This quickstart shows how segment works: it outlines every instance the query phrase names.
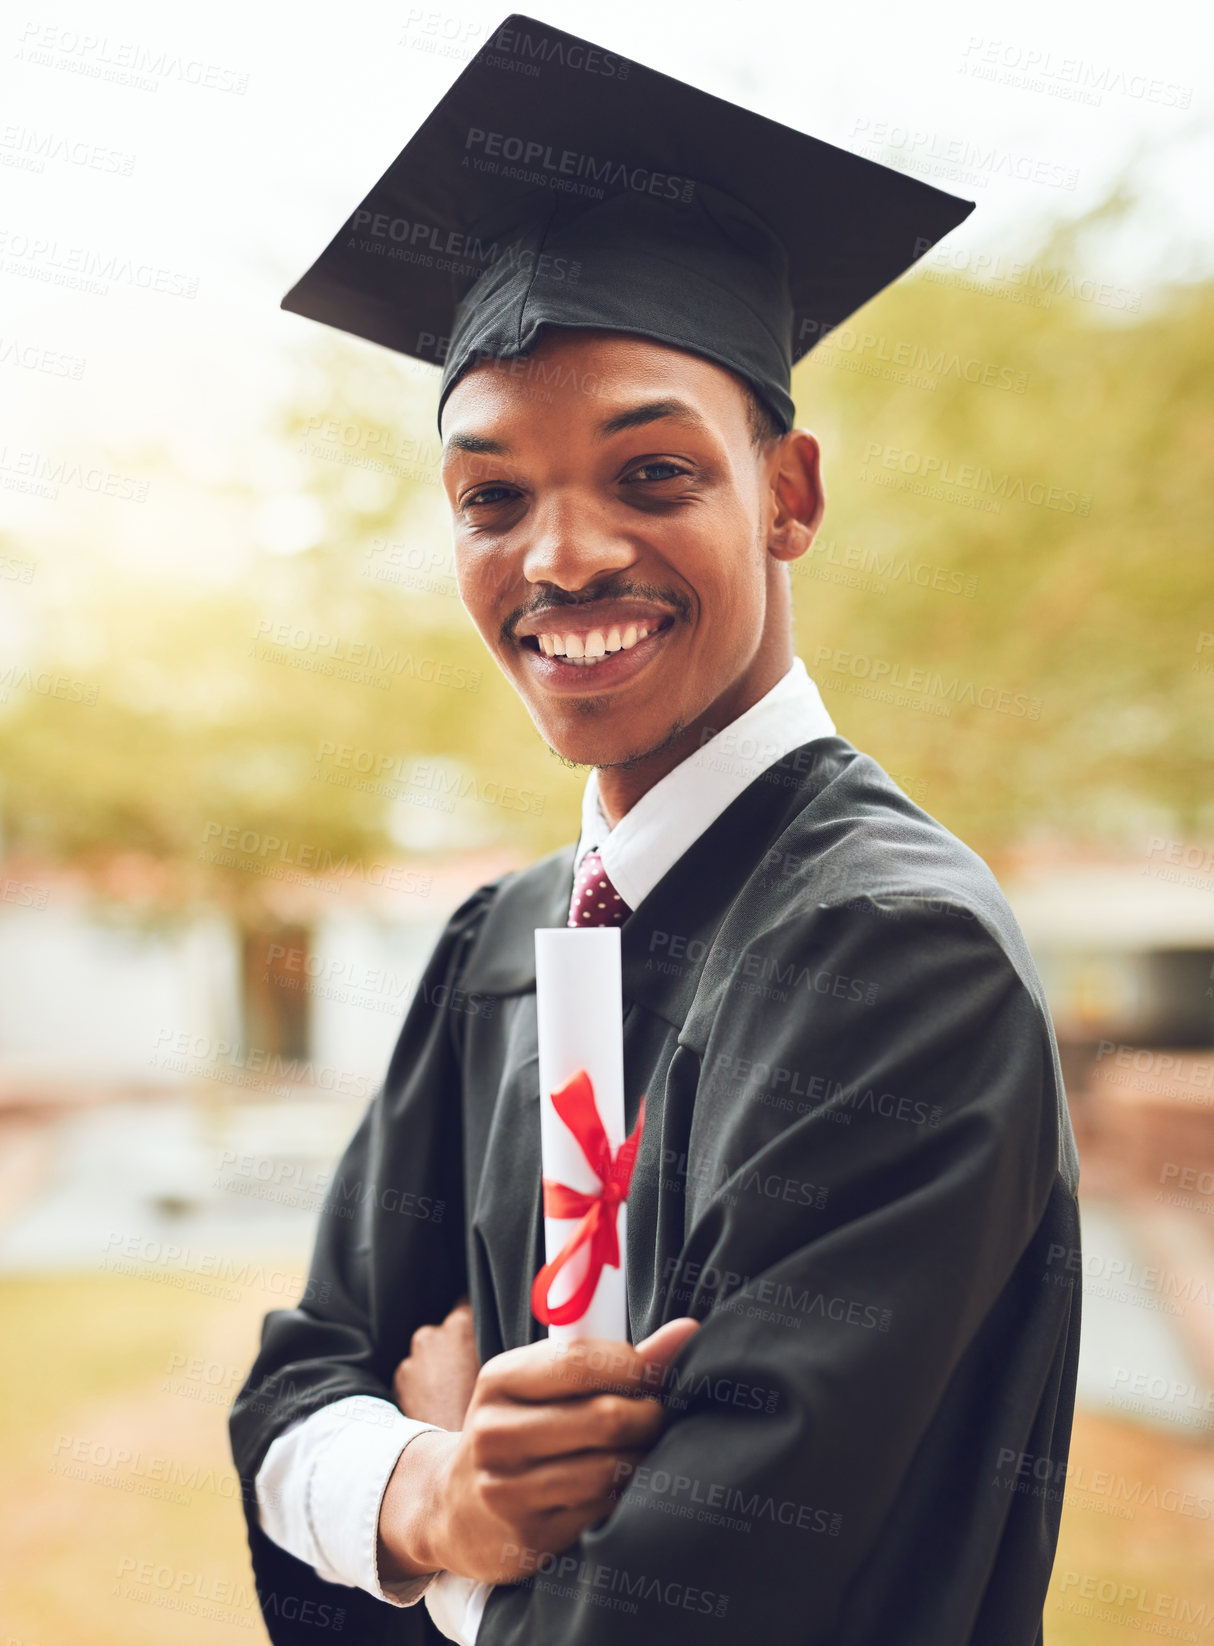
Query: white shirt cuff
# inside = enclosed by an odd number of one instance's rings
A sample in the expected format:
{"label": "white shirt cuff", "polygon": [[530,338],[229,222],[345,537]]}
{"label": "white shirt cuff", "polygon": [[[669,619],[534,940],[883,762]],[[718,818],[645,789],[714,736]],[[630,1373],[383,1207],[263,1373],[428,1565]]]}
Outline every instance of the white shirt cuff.
{"label": "white shirt cuff", "polygon": [[327,1581],[361,1589],[395,1606],[411,1606],[421,1599],[438,1574],[430,1573],[380,1586],[377,1563],[379,1512],[386,1487],[402,1451],[417,1434],[441,1427],[408,1418],[389,1400],[372,1396],[352,1396],[338,1400],[292,1425],[270,1445],[255,1481],[260,1526],[275,1543],[310,1566]]}
{"label": "white shirt cuff", "polygon": [[443,1635],[463,1646],[474,1646],[484,1608],[493,1584],[468,1578],[449,1571],[441,1571],[425,1592],[425,1604],[432,1620]]}

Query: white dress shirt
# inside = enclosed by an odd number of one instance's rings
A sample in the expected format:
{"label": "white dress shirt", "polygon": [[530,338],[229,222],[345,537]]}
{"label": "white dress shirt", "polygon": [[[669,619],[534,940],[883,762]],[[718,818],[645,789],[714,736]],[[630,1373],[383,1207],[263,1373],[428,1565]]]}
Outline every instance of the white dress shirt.
{"label": "white dress shirt", "polygon": [[[291,1425],[270,1446],[255,1481],[261,1527],[274,1542],[310,1565],[327,1581],[360,1588],[390,1604],[407,1607],[422,1598],[441,1633],[465,1646],[473,1646],[491,1585],[447,1571],[380,1586],[376,1561],[379,1510],[387,1483],[403,1450],[417,1434],[439,1426],[406,1418],[391,1401],[368,1396],[344,1398]],[[835,726],[799,656],[780,680],[748,710],[700,746],[650,788],[612,828],[600,804],[597,770],[591,772],[584,789],[581,828],[574,868],[587,850],[598,849],[611,882],[634,910],[698,838],[763,771],[802,744],[835,734]]]}

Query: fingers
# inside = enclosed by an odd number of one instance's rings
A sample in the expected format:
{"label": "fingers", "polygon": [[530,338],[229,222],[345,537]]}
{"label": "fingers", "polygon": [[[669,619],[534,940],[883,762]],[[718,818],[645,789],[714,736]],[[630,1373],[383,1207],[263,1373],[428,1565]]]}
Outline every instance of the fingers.
{"label": "fingers", "polygon": [[531,1518],[567,1512],[583,1518],[583,1526],[610,1512],[644,1454],[643,1450],[632,1450],[619,1454],[585,1454],[542,1465],[518,1477],[489,1474],[480,1481],[481,1500],[499,1518],[515,1524]]}
{"label": "fingers", "polygon": [[659,1402],[614,1394],[602,1394],[579,1400],[546,1405],[505,1402],[482,1405],[469,1415],[466,1425],[473,1463],[478,1467],[506,1473],[519,1472],[567,1455],[598,1451],[616,1453],[630,1448],[649,1448],[660,1435],[664,1413]]}
{"label": "fingers", "polygon": [[604,1391],[644,1394],[658,1385],[663,1365],[660,1356],[641,1354],[635,1346],[619,1340],[587,1339],[569,1343],[549,1338],[492,1356],[482,1369],[478,1386],[483,1397],[519,1401],[550,1402]]}

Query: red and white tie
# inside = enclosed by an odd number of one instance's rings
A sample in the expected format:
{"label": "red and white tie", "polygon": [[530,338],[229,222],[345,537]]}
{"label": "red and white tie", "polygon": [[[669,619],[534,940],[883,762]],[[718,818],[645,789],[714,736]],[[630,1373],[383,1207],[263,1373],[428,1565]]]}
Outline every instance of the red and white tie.
{"label": "red and white tie", "polygon": [[599,852],[591,850],[582,858],[575,874],[573,891],[567,927],[605,926],[622,924],[632,912],[616,890],[607,875]]}

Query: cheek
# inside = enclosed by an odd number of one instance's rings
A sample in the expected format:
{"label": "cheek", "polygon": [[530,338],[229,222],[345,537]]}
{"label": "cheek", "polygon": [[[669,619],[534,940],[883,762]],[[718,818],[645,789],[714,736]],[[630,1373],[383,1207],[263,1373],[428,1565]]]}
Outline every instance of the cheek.
{"label": "cheek", "polygon": [[463,551],[457,542],[455,550],[456,583],[461,600],[477,628],[487,640],[497,635],[502,615],[501,597],[505,586],[505,568],[502,558],[487,550]]}
{"label": "cheek", "polygon": [[707,617],[731,630],[761,609],[764,598],[765,554],[753,516],[735,501],[715,517],[709,530],[697,535],[694,557],[686,562],[686,576],[696,589]]}

